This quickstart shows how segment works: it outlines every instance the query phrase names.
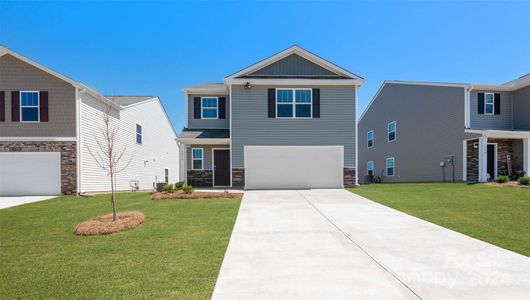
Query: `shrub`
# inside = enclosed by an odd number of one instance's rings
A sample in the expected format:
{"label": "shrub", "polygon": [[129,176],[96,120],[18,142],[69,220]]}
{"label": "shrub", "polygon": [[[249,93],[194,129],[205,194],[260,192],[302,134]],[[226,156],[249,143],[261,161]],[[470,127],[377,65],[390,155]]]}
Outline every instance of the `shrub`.
{"label": "shrub", "polygon": [[163,191],[167,193],[169,193],[173,192],[173,185],[171,184],[165,184],[163,188]]}
{"label": "shrub", "polygon": [[184,184],[184,182],[180,181],[181,182],[176,182],[175,185],[175,189],[177,190],[181,190],[183,188]]}
{"label": "shrub", "polygon": [[530,185],[530,177],[521,177],[518,179],[518,183],[521,185],[526,185],[526,186]]}
{"label": "shrub", "polygon": [[193,192],[193,187],[190,185],[184,185],[182,189],[185,192],[183,193],[190,194]]}
{"label": "shrub", "polygon": [[497,182],[500,183],[505,183],[509,181],[509,178],[506,176],[498,176],[497,178]]}

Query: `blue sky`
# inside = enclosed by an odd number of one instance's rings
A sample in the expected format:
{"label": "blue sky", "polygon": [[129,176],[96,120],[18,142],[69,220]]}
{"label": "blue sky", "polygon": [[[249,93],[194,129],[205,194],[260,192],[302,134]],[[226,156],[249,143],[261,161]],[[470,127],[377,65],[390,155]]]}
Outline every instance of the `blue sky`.
{"label": "blue sky", "polygon": [[221,82],[223,77],[292,45],[297,44],[365,78],[365,84],[359,92],[359,116],[385,79],[456,82],[503,83],[530,72],[530,1],[509,2],[405,1],[336,2],[298,1],[163,2],[146,1],[124,2],[73,2],[20,2],[0,1],[0,43],[65,75],[94,88],[103,94],[124,95],[159,95],[177,132],[183,127],[183,87],[208,82]]}

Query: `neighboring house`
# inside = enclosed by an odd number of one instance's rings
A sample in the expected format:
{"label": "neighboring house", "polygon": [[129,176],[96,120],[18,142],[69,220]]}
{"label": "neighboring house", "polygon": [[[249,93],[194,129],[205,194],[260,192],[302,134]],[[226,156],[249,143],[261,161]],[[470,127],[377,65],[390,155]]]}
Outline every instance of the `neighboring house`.
{"label": "neighboring house", "polygon": [[225,186],[244,187],[248,189],[267,188],[324,188],[356,185],[356,105],[357,89],[363,82],[362,78],[297,46],[293,46],[279,53],[224,78],[224,83],[198,85],[184,89],[186,113],[185,127],[179,137],[181,177],[194,186]]}
{"label": "neighboring house", "polygon": [[451,163],[447,161],[448,156],[454,156],[455,181],[483,182],[501,175],[510,175],[520,170],[530,172],[530,74],[501,85],[435,83],[421,82],[386,81],[380,88],[359,120],[359,168],[362,182],[369,182],[369,175],[380,176],[383,182],[429,182],[442,181],[444,176],[441,162],[445,162],[445,179],[451,181],[453,172]]}
{"label": "neighboring house", "polygon": [[113,124],[119,127],[116,143],[118,149],[126,148],[123,163],[130,161],[128,168],[117,176],[117,190],[131,190],[131,180],[138,182],[139,189],[152,189],[155,182],[178,182],[178,147],[175,140],[176,135],[158,97],[105,97],[87,87],[18,54],[6,48],[0,46],[0,195],[26,195],[71,194],[111,190],[108,174],[101,168],[90,154],[89,149],[95,153],[100,152],[96,140],[101,138],[100,131],[103,127],[103,115],[109,106]]}

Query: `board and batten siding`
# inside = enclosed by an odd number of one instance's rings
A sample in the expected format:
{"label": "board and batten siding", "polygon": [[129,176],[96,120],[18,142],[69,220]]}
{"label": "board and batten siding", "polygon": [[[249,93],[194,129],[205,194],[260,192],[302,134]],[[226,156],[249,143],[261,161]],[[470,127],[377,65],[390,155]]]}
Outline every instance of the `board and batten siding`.
{"label": "board and batten siding", "polygon": [[[470,94],[470,127],[473,129],[488,129],[509,130],[513,130],[512,111],[512,92],[494,92],[488,91],[472,90]],[[500,115],[491,114],[493,115],[479,114],[478,111],[478,94],[481,93],[489,93],[488,92],[500,94]]]}
{"label": "board and batten siding", "polygon": [[268,88],[274,88],[274,86],[255,86],[246,91],[243,86],[236,85],[232,87],[232,147],[231,151],[233,168],[244,168],[244,145],[267,145],[271,146],[284,145],[344,145],[344,167],[355,168],[355,128],[356,124],[355,117],[355,89],[351,87],[312,86],[307,88],[320,88],[320,118],[308,119],[282,119],[268,118]]}
{"label": "board and batten siding", "polygon": [[[188,129],[230,129],[230,124],[229,120],[230,116],[230,97],[227,95],[206,95],[190,94],[187,99],[188,103]],[[194,119],[194,97],[226,97],[225,111],[226,119]]]}
{"label": "board and batten siding", "polygon": [[292,76],[296,75],[309,76],[327,76],[332,75],[336,76],[336,74],[296,54],[292,54],[276,62],[254,72],[248,75],[253,76]]}
{"label": "board and batten siding", "polygon": [[[383,182],[425,182],[442,181],[442,170],[439,164],[448,155],[456,155],[455,175],[457,180],[462,180],[463,140],[474,136],[464,132],[464,88],[420,85],[395,84],[387,83],[374,100],[366,113],[359,123],[359,168],[360,182],[365,184],[367,173],[367,161],[374,161],[374,175],[382,177]],[[395,120],[397,124],[397,140],[388,143],[387,132],[387,124]],[[395,157],[394,177],[385,177],[386,158]],[[374,144],[373,148],[367,148],[367,132],[374,130]],[[451,168],[446,168],[446,178],[450,178]]]}
{"label": "board and batten siding", "polygon": [[[5,121],[0,123],[0,136],[5,137],[76,137],[76,118],[75,89],[71,84],[10,55],[7,54],[0,57],[0,91],[5,91]],[[48,91],[48,122],[32,123],[11,122],[11,91]]]}
{"label": "board and batten siding", "polygon": [[513,109],[514,129],[521,130],[530,130],[530,86],[526,87],[513,92],[513,97],[514,105]]}
{"label": "board and batten siding", "polygon": [[[173,183],[179,181],[178,154],[178,147],[175,139],[176,137],[172,128],[157,100],[153,100],[142,104],[130,106],[123,111],[112,110],[113,122],[119,126],[117,148],[121,149],[126,146],[126,154],[123,162],[131,160],[129,166],[122,172],[117,175],[117,190],[130,190],[130,180],[138,180],[141,190],[153,189],[153,182],[163,182],[165,178],[165,169],[169,169],[169,182]],[[99,151],[94,135],[103,125],[102,115],[105,110],[105,104],[86,94],[81,94],[81,184],[81,192],[106,191],[110,190],[110,181],[106,171],[101,168],[90,154],[87,147],[94,151]],[[136,144],[136,123],[141,124],[143,133],[142,145]],[[101,136],[97,132],[96,137]]]}

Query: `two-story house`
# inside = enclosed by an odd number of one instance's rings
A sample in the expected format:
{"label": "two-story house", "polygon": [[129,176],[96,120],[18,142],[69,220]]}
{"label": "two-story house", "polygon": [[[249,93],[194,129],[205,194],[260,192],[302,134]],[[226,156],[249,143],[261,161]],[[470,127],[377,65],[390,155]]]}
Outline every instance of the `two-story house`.
{"label": "two-story house", "polygon": [[530,168],[530,74],[501,85],[492,85],[461,83],[443,83],[387,81],[382,85],[359,120],[359,132],[362,138],[359,142],[360,163],[359,168],[362,182],[367,182],[371,176],[380,177],[383,182],[433,182],[453,179],[453,167],[456,181],[482,182],[492,180],[501,175],[511,175],[522,170],[528,174]]}
{"label": "two-story house", "polygon": [[115,139],[115,152],[125,150],[120,169],[129,163],[126,169],[116,175],[116,186],[117,190],[131,190],[132,186],[142,190],[152,189],[156,182],[178,182],[178,149],[175,132],[158,97],[106,97],[81,84],[0,45],[0,195],[50,195],[105,191],[110,190],[109,176],[94,157],[105,156],[98,143],[103,144],[101,130],[105,128],[102,116],[109,112],[112,127],[119,128]]}
{"label": "two-story house", "polygon": [[356,104],[357,90],[363,82],[362,78],[297,46],[293,46],[285,50],[224,78],[224,83],[204,84],[184,89],[186,118],[185,127],[179,137],[181,177],[186,179],[187,183],[196,186],[232,186],[250,189],[267,188],[323,188],[352,186],[356,184],[357,155],[356,148]]}

